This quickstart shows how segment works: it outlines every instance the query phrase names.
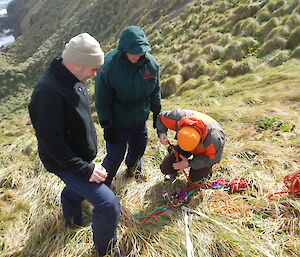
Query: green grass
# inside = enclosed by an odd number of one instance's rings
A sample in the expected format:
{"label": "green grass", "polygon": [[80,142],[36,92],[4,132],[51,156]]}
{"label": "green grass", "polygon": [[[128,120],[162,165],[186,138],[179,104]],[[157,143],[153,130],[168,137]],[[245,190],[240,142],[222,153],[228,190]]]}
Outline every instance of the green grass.
{"label": "green grass", "polygon": [[[283,179],[285,175],[294,173],[299,169],[298,162],[300,154],[297,136],[299,129],[298,108],[299,110],[299,90],[297,86],[300,80],[297,70],[299,62],[295,60],[278,67],[252,74],[226,80],[217,87],[201,87],[183,92],[180,96],[173,96],[163,101],[163,109],[180,108],[189,108],[204,112],[219,120],[226,134],[226,146],[222,161],[214,167],[212,180],[223,179],[232,179],[240,175],[252,181],[252,187],[242,194],[230,194],[221,190],[201,190],[193,195],[187,206],[192,209],[208,215],[208,219],[190,213],[190,233],[196,256],[264,256],[263,252],[268,251],[274,256],[299,256],[300,237],[298,232],[300,207],[299,202],[285,195],[281,200],[269,201],[267,195],[284,189]],[[59,179],[44,170],[37,155],[35,138],[25,110],[20,108],[19,113],[6,113],[7,119],[2,121],[2,127],[0,137],[1,147],[0,200],[1,210],[0,217],[2,229],[0,233],[2,252],[0,256],[88,256],[94,256],[90,226],[75,229],[65,228],[60,208],[59,197],[63,184]],[[170,193],[182,191],[186,183],[183,175],[173,184],[165,183],[159,169],[159,164],[166,152],[165,148],[159,144],[156,135],[149,122],[149,142],[144,159],[144,172],[148,181],[141,183],[124,178],[124,166],[122,166],[112,187],[122,205],[121,221],[118,228],[120,247],[127,250],[133,256],[186,256],[184,222],[180,208],[175,208],[158,216],[157,222],[142,226],[139,219],[135,218],[132,214],[145,215],[164,203],[160,191],[166,190]],[[105,153],[102,131],[97,127],[100,150],[96,160],[101,161]],[[279,120],[284,124],[295,124],[294,128],[287,131],[278,128]],[[83,209],[86,216],[91,215],[90,205],[86,202]],[[12,127],[20,132],[16,135],[7,133]],[[257,121],[263,122],[265,129],[257,129]]]}

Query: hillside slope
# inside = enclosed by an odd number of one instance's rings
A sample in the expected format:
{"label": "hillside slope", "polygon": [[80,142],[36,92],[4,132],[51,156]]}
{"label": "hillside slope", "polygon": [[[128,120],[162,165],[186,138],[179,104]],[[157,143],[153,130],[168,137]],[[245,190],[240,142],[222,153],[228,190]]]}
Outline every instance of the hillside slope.
{"label": "hillside slope", "polygon": [[[95,256],[92,247],[90,226],[79,228],[66,228],[60,211],[59,195],[63,185],[57,178],[44,170],[37,155],[36,141],[26,108],[34,83],[53,55],[59,55],[66,40],[82,31],[86,31],[98,38],[106,52],[114,46],[120,30],[128,24],[141,25],[145,30],[152,45],[152,51],[161,66],[163,109],[188,108],[207,113],[219,121],[226,134],[226,145],[223,159],[215,168],[211,181],[244,177],[252,184],[244,193],[231,194],[221,189],[205,189],[197,191],[186,206],[201,213],[203,215],[189,214],[189,228],[195,256],[300,256],[300,202],[286,194],[280,200],[268,200],[267,195],[285,189],[283,178],[298,171],[300,158],[299,119],[300,100],[299,45],[300,1],[277,0],[271,1],[189,1],[177,0],[148,2],[143,0],[115,1],[77,0],[67,1],[39,0],[17,0],[11,5],[11,11],[20,16],[20,34],[16,43],[1,53],[0,60],[1,99],[0,154],[0,256]],[[128,252],[130,256],[186,256],[186,240],[184,219],[179,207],[160,214],[153,224],[141,225],[139,217],[146,215],[165,203],[160,191],[166,190],[171,194],[186,188],[186,181],[183,175],[172,184],[164,182],[159,170],[159,164],[167,150],[159,144],[156,134],[149,122],[149,141],[143,161],[147,181],[142,183],[124,178],[124,165],[121,168],[112,186],[122,205],[122,214],[118,230],[120,247]],[[101,161],[105,153],[103,133],[97,123],[99,153],[96,160]],[[84,216],[88,217],[91,212],[90,204],[84,203]],[[89,88],[93,95],[93,86]],[[95,123],[97,118],[94,111]]]}

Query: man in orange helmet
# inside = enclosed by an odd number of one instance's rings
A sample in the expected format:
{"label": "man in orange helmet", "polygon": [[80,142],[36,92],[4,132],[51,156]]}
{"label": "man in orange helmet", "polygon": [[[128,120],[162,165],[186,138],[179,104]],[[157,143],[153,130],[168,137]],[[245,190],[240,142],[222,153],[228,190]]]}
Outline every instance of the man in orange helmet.
{"label": "man in orange helmet", "polygon": [[158,135],[162,144],[166,145],[170,144],[167,135],[168,129],[175,131],[178,144],[163,160],[160,166],[162,173],[166,174],[166,179],[174,179],[179,171],[186,168],[190,168],[189,177],[192,182],[198,182],[210,175],[214,164],[220,162],[223,150],[225,138],[224,134],[218,122],[206,114],[191,110],[179,109],[162,111],[157,118],[156,123]]}

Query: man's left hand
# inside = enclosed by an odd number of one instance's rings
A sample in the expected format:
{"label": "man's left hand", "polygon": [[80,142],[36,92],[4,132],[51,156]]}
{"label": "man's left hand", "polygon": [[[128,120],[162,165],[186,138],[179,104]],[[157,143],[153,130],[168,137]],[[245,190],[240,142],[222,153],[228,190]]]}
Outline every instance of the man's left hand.
{"label": "man's left hand", "polygon": [[185,156],[180,155],[181,161],[176,163],[172,163],[174,164],[172,165],[175,170],[181,170],[189,167],[188,158],[184,157]]}

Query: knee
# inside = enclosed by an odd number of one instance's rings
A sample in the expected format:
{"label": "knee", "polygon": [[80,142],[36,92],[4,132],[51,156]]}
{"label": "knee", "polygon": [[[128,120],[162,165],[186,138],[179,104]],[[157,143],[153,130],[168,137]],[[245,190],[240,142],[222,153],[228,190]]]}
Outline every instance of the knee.
{"label": "knee", "polygon": [[106,205],[107,212],[108,212],[115,217],[118,217],[120,212],[120,203],[117,197],[116,196],[111,199],[110,200]]}
{"label": "knee", "polygon": [[176,172],[173,167],[174,166],[172,166],[175,161],[174,155],[172,154],[168,154],[164,159],[160,165],[161,172],[164,174],[176,173]]}
{"label": "knee", "polygon": [[162,162],[160,165],[160,169],[163,174],[169,174],[170,172],[170,165],[167,165],[166,162]]}
{"label": "knee", "polygon": [[112,218],[116,218],[119,216],[120,210],[120,204],[118,199],[114,194],[112,195],[111,195],[104,200],[99,201],[99,202],[94,204],[94,212],[104,212]]}

